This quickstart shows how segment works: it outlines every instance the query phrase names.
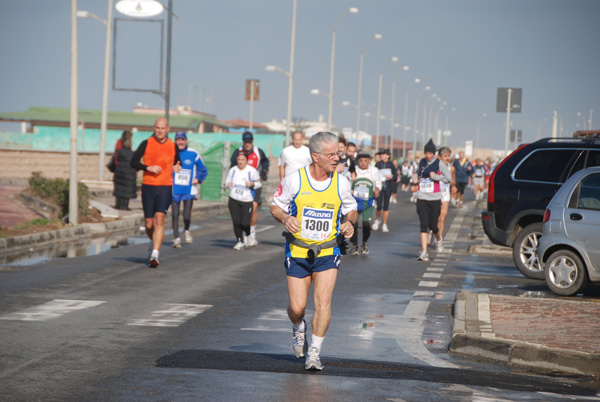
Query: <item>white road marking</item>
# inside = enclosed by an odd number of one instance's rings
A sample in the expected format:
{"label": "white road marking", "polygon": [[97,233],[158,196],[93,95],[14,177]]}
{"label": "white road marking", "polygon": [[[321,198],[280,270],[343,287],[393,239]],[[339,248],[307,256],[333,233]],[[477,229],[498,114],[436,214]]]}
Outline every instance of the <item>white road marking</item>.
{"label": "white road marking", "polygon": [[194,317],[212,307],[212,305],[186,304],[175,304],[167,303],[162,310],[155,311],[151,313],[151,318],[141,319],[133,319],[128,321],[127,325],[138,326],[174,327],[176,327],[188,321]]}
{"label": "white road marking", "polygon": [[22,311],[0,316],[1,320],[39,321],[47,321],[75,311],[95,307],[107,302],[105,301],[68,300],[64,299],[55,299],[44,304],[26,309]]}
{"label": "white road marking", "polygon": [[[256,319],[257,325],[253,327],[245,327],[240,329],[244,331],[255,331],[278,332],[291,332],[291,324],[289,318],[287,314],[287,310],[283,309],[273,309],[262,314]],[[269,323],[262,323],[259,321],[278,321],[282,324],[276,323],[272,323],[275,325],[264,325]],[[307,315],[309,314],[307,310]]]}
{"label": "white road marking", "polygon": [[262,226],[262,225],[256,229],[255,232],[258,233],[266,231],[276,227],[275,225],[268,225]]}
{"label": "white road marking", "polygon": [[443,272],[444,268],[429,267],[428,269],[427,267],[427,271],[432,272]]}
{"label": "white road marking", "polygon": [[423,276],[423,278],[438,279],[440,279],[442,274],[440,273],[424,273]]}
{"label": "white road marking", "polygon": [[420,281],[418,285],[420,287],[436,287],[438,286],[438,282],[434,281]]}

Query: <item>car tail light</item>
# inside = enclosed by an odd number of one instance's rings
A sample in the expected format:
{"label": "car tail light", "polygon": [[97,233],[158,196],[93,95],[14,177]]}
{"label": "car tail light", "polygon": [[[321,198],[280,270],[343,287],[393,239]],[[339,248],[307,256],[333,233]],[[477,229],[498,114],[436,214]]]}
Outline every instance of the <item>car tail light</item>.
{"label": "car tail light", "polygon": [[545,223],[550,220],[550,217],[551,213],[549,209],[546,209],[544,215],[543,219],[543,223]]}
{"label": "car tail light", "polygon": [[523,144],[501,161],[492,172],[489,180],[488,189],[488,203],[494,204],[495,200],[495,176],[499,168],[518,151],[529,144]]}

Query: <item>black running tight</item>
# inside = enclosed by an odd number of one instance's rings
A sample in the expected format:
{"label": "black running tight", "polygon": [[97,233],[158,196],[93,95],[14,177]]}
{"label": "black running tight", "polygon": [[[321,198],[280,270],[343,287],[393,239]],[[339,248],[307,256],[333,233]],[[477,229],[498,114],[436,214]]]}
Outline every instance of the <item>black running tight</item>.
{"label": "black running tight", "polygon": [[[171,206],[172,210],[172,218],[173,234],[174,238],[179,238],[179,220],[180,206],[180,202],[173,201]],[[189,230],[191,222],[191,214],[193,203],[193,199],[188,200],[183,201],[184,208],[183,212],[184,230]]]}

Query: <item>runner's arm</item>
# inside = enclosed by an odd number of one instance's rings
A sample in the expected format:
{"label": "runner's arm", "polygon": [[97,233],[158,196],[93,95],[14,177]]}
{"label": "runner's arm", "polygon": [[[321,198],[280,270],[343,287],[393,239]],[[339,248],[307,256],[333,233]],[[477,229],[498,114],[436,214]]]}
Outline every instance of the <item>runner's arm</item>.
{"label": "runner's arm", "polygon": [[145,171],[147,170],[147,166],[141,163],[141,160],[145,152],[147,144],[147,140],[144,140],[138,147],[134,153],[131,159],[130,164],[131,167],[137,170],[141,170]]}

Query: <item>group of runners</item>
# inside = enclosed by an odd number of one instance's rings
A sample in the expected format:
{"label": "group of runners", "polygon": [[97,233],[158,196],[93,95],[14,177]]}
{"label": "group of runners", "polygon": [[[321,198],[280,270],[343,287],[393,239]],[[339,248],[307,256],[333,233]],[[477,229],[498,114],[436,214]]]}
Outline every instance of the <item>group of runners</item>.
{"label": "group of runners", "polygon": [[[292,145],[283,149],[279,163],[280,183],[274,194],[270,209],[272,216],[285,227],[285,265],[289,302],[287,310],[292,326],[292,350],[296,357],[305,359],[306,370],[322,370],[321,350],[331,317],[331,299],[341,261],[341,255],[346,253],[346,239],[352,243],[351,255],[369,254],[368,241],[372,231],[388,232],[389,205],[395,185],[404,173],[390,158],[390,151],[379,152],[375,163],[369,153],[357,153],[357,146],[329,132],[320,132],[312,136],[307,147],[303,145],[304,135],[300,132],[295,132]],[[147,234],[151,241],[149,249],[149,266],[158,267],[159,250],[164,236],[164,219],[169,206],[173,205],[174,219],[178,218],[180,201],[184,203],[185,239],[188,243],[191,201],[194,197],[194,185],[203,181],[206,176],[200,156],[188,147],[185,133],[176,133],[176,145],[168,137],[169,126],[166,118],[158,118],[155,123],[154,134],[140,145],[132,159],[131,166],[143,171],[142,196]],[[442,234],[451,192],[456,192],[456,174],[448,147],[438,150],[430,140],[424,147],[424,155],[407,184],[402,181],[403,189],[408,188],[415,194],[420,225],[421,251],[417,259],[428,261],[429,232],[434,240],[438,253],[443,251]],[[256,217],[262,184],[267,178],[269,162],[262,150],[254,146],[252,132],[243,132],[243,146],[234,152],[225,184],[230,193],[228,204],[236,238],[235,250],[257,245],[255,234]],[[311,286],[313,287],[314,306],[311,341],[307,339],[306,307]],[[174,247],[180,247],[179,235],[174,226]],[[362,238],[359,244],[359,217],[362,221]]]}

